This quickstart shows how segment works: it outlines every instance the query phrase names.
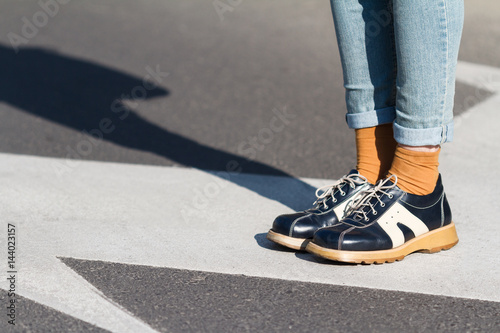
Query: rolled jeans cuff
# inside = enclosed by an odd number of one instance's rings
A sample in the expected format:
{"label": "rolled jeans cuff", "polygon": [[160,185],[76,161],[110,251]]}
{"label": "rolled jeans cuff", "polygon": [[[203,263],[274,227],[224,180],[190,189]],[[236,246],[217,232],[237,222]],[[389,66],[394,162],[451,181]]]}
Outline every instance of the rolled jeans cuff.
{"label": "rolled jeans cuff", "polygon": [[411,146],[438,145],[442,144],[446,142],[451,142],[453,138],[453,122],[450,122],[449,124],[438,127],[429,128],[421,129],[416,129],[408,128],[401,126],[394,122],[393,127],[395,140],[400,144]]}
{"label": "rolled jeans cuff", "polygon": [[346,114],[346,120],[349,128],[356,129],[378,126],[383,124],[392,123],[396,117],[395,107],[386,107],[388,108],[379,109],[371,111],[359,113],[350,113]]}

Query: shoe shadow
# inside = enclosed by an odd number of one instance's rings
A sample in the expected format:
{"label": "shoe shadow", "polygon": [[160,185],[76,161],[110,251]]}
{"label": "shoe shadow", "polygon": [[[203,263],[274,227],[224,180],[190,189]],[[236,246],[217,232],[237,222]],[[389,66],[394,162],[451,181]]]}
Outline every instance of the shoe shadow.
{"label": "shoe shadow", "polygon": [[324,265],[339,266],[356,266],[357,264],[333,261],[322,258],[302,250],[294,250],[281,245],[275,243],[271,241],[266,238],[267,233],[259,233],[254,236],[254,238],[259,246],[268,250],[276,251],[281,252],[287,252],[294,253],[296,258],[306,261]]}
{"label": "shoe shadow", "polygon": [[267,233],[259,233],[254,236],[254,238],[259,246],[265,249],[281,252],[288,252],[292,253],[297,251],[275,243],[271,241],[266,238]]}
{"label": "shoe shadow", "polygon": [[294,255],[299,259],[324,265],[337,266],[357,266],[357,264],[353,263],[339,262],[325,259],[312,254],[307,252],[298,252]]}
{"label": "shoe shadow", "polygon": [[[155,65],[145,71],[146,78],[140,78],[88,61],[67,56],[51,51],[39,48],[21,48],[17,54],[13,49],[0,44],[0,100],[26,112],[72,129],[89,134],[86,148],[82,148],[84,139],[75,147],[67,146],[62,154],[71,159],[93,159],[92,150],[96,145],[88,147],[88,142],[99,142],[104,140],[129,149],[150,152],[182,165],[206,171],[217,171],[213,174],[253,191],[266,198],[277,201],[295,210],[305,209],[302,199],[307,197],[306,204],[311,202],[315,188],[277,168],[234,154],[216,149],[165,129],[147,120],[134,110],[142,101],[156,97],[171,95],[170,91],[161,85],[166,78],[155,72]],[[253,174],[279,176],[265,183],[242,174]],[[177,116],[183,110],[165,110]],[[240,173],[236,176],[227,176],[236,169]],[[43,155],[43,152],[29,152]]]}

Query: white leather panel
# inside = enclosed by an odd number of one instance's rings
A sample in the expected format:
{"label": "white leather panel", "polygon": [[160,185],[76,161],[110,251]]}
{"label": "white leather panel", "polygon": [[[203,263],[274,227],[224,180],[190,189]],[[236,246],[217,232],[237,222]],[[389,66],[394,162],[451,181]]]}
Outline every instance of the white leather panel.
{"label": "white leather panel", "polygon": [[398,202],[397,202],[383,214],[377,222],[384,231],[388,234],[392,241],[393,247],[397,247],[401,245],[405,242],[404,235],[400,228],[397,226],[397,222],[403,224],[412,230],[416,237],[429,231],[426,225]]}

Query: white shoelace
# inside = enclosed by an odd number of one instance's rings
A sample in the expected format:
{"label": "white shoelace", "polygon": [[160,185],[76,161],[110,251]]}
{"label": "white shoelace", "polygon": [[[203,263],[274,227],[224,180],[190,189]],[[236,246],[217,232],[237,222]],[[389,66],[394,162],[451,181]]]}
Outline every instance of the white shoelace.
{"label": "white shoelace", "polygon": [[[369,221],[367,214],[371,211],[374,216],[378,214],[371,199],[374,198],[379,202],[381,207],[385,207],[385,203],[381,200],[381,196],[385,194],[392,200],[393,195],[387,192],[389,190],[395,187],[397,183],[397,175],[392,175],[384,180],[380,180],[375,186],[363,191],[363,192],[353,203],[351,210],[351,215],[354,215],[354,219],[358,220],[363,219],[366,221]],[[393,182],[389,181],[394,178]],[[390,183],[387,185],[385,184]]]}
{"label": "white shoelace", "polygon": [[[333,196],[336,190],[340,191],[342,196],[345,196],[347,194],[341,188],[344,184],[348,183],[350,187],[354,189],[356,185],[361,185],[367,182],[367,179],[363,176],[359,174],[350,174],[352,175],[347,175],[341,178],[336,182],[334,184],[323,186],[317,189],[315,194],[317,199],[313,204],[319,207],[322,203],[325,209],[329,208],[326,202],[329,197],[333,197],[334,204],[337,200]],[[322,190],[323,192],[319,194]]]}

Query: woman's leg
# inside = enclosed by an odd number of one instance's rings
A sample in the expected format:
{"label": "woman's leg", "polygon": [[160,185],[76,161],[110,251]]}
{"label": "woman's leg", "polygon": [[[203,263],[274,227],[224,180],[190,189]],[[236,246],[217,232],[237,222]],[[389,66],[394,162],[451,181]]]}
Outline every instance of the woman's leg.
{"label": "woman's leg", "polygon": [[357,165],[356,169],[373,184],[386,175],[393,159],[396,143],[393,138],[393,132],[391,124],[395,118],[397,64],[391,0],[332,0],[331,4],[344,76],[344,85],[346,90],[347,122],[350,128],[356,129]]}
{"label": "woman's leg", "polygon": [[375,126],[386,123],[391,123],[395,118],[396,79],[397,69],[391,0],[332,0],[331,4],[337,38],[343,70],[344,86],[346,90],[347,120],[349,127],[357,129]]}
{"label": "woman's leg", "polygon": [[455,87],[455,73],[463,22],[463,0],[421,0],[417,1],[393,0],[395,42],[398,66],[397,79],[396,119],[394,123],[394,137],[400,145],[397,149],[390,173],[398,176],[398,186],[409,193],[424,195],[432,192],[439,176],[438,167],[439,145],[453,139],[453,103]]}
{"label": "woman's leg", "polygon": [[304,249],[316,231],[320,228],[338,224],[345,214],[347,205],[369,186],[368,182],[373,184],[387,173],[392,161],[396,145],[393,135],[392,123],[395,118],[396,76],[396,56],[394,40],[391,0],[332,0],[332,8],[344,74],[348,114],[347,121],[350,127],[356,129],[357,163],[356,171],[352,171],[337,182],[318,191],[314,208],[305,211],[277,216],[267,237],[272,241],[294,249]]}
{"label": "woman's leg", "polygon": [[397,80],[396,119],[394,126],[396,140],[401,144],[411,146],[439,145],[453,139],[453,105],[455,85],[455,73],[463,23],[463,0],[422,0],[416,1],[394,0],[393,10],[394,14],[394,26],[398,69]]}

